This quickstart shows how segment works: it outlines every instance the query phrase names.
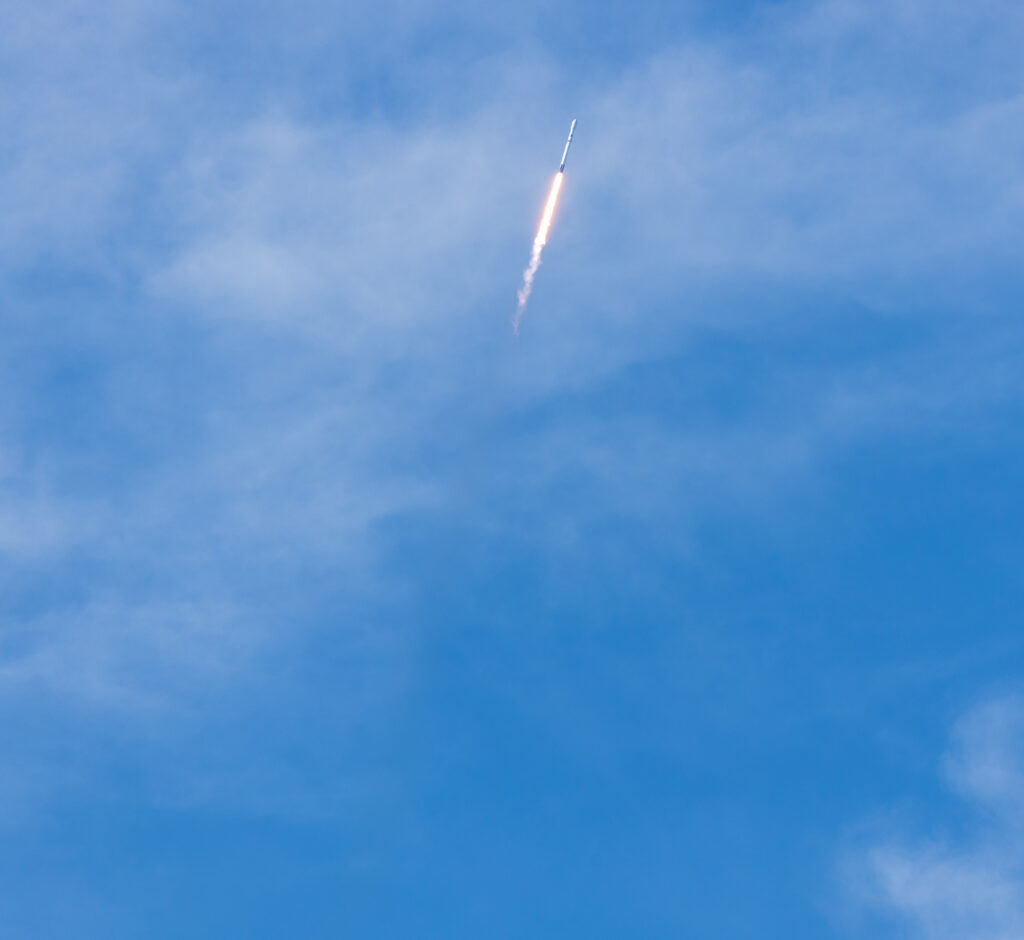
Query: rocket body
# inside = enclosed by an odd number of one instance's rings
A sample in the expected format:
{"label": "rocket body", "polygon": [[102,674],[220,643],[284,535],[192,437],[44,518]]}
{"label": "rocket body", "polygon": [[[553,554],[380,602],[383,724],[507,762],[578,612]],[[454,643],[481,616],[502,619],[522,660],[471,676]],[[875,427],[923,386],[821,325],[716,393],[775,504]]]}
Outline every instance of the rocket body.
{"label": "rocket body", "polygon": [[559,173],[564,172],[567,155],[571,144],[576,123],[576,119],[573,119],[566,144],[563,153],[559,169]]}

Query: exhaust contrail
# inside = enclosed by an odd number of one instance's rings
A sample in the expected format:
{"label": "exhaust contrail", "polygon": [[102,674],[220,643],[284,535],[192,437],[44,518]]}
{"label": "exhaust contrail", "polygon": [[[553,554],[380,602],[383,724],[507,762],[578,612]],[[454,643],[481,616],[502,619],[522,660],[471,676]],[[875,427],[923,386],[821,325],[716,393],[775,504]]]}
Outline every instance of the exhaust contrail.
{"label": "exhaust contrail", "polygon": [[547,240],[564,175],[566,158],[570,147],[576,123],[575,118],[572,122],[559,169],[552,183],[538,230],[534,240],[530,260],[524,272],[522,286],[518,292],[518,304],[513,320],[514,333],[518,334],[520,320],[531,292],[535,275],[541,260],[541,254]]}

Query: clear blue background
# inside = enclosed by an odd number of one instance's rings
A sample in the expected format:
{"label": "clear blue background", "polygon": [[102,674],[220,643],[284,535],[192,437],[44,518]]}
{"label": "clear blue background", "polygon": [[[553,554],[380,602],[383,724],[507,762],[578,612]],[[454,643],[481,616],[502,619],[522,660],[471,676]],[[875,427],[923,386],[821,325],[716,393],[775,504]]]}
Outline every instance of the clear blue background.
{"label": "clear blue background", "polygon": [[[1016,3],[942,0],[533,4],[486,9],[458,0],[275,4],[12,0],[0,38],[0,927],[3,937],[1005,937],[1024,924],[1016,783],[1020,712],[1024,333],[1019,255],[1024,214],[1024,15]],[[572,117],[579,119],[561,202],[519,338],[509,323],[539,213]]]}

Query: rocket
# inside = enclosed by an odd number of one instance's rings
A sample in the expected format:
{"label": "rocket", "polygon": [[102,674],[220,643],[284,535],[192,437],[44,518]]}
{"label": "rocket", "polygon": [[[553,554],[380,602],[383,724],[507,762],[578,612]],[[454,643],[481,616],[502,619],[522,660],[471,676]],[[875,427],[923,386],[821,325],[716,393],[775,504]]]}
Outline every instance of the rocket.
{"label": "rocket", "polygon": [[562,157],[559,169],[560,173],[564,172],[567,155],[571,144],[576,123],[576,119],[573,119],[570,129],[568,137]]}

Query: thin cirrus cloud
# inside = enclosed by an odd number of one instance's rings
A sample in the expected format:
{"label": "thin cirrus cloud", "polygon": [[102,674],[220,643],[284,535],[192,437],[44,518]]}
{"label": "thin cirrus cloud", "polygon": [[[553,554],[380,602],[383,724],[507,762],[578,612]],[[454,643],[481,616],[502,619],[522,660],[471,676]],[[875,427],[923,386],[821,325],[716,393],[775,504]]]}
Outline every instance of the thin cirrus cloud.
{"label": "thin cirrus cloud", "polygon": [[[559,332],[601,330],[641,306],[695,282],[775,281],[814,286],[842,282],[849,293],[870,301],[922,292],[922,278],[933,278],[938,299],[954,274],[975,282],[1011,267],[1010,243],[1024,211],[1019,163],[1022,99],[1012,90],[983,88],[969,100],[945,106],[911,83],[881,104],[872,82],[845,87],[863,77],[853,63],[891,55],[892,29],[909,43],[956,43],[961,18],[949,11],[930,22],[910,14],[843,17],[833,4],[815,9],[798,30],[790,18],[768,29],[779,49],[720,49],[700,40],[651,55],[645,63],[583,92],[579,104],[581,157],[570,176],[557,223],[560,265],[543,278],[555,298],[571,293],[589,311],[586,320],[562,321],[557,308],[548,318]],[[173,247],[151,272],[152,289],[210,314],[286,318],[296,326],[329,319],[340,344],[424,325],[428,333],[468,319],[501,319],[511,269],[521,266],[535,219],[526,207],[542,201],[548,173],[542,129],[560,127],[553,105],[562,78],[552,61],[539,71],[502,56],[496,89],[463,117],[446,117],[443,128],[414,123],[395,130],[377,123],[271,113],[208,137],[198,136],[168,197]],[[994,17],[987,31],[977,24],[969,38],[998,52],[1006,43]],[[811,35],[832,36],[830,71],[807,51]],[[781,67],[790,53],[808,72]],[[538,103],[539,113],[524,114],[524,99]],[[926,58],[918,67],[925,72],[938,68]],[[529,122],[528,137],[511,132]]]}
{"label": "thin cirrus cloud", "polygon": [[858,896],[874,911],[923,940],[1000,940],[1020,936],[1024,928],[1024,855],[1021,844],[1021,828],[1024,818],[1024,703],[1019,695],[1001,695],[976,705],[954,725],[951,749],[945,764],[948,784],[964,800],[970,818],[967,824],[945,833],[940,823],[929,837],[897,839],[882,837],[865,849],[850,870],[859,872],[855,882]]}

